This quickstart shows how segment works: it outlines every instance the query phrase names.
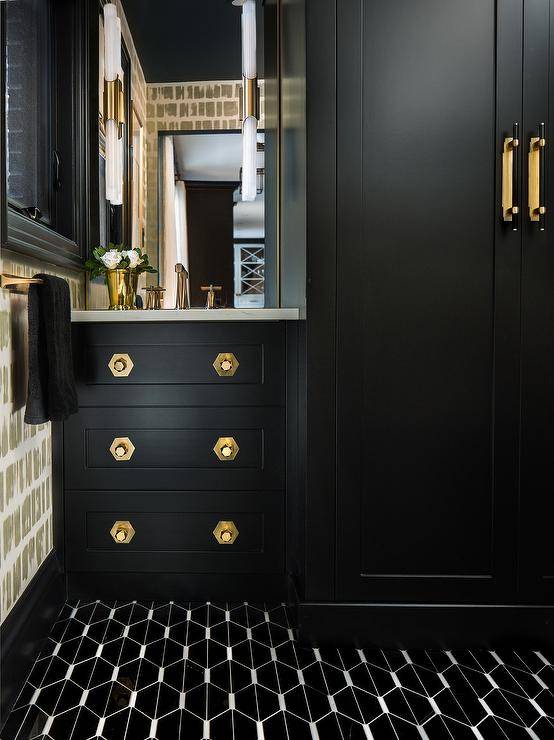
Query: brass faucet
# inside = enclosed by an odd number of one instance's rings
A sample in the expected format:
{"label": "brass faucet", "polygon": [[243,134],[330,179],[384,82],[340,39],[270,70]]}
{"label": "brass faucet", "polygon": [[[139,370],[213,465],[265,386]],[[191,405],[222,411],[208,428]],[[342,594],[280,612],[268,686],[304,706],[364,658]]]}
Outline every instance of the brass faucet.
{"label": "brass faucet", "polygon": [[153,301],[154,299],[153,308],[155,310],[162,310],[163,293],[167,290],[161,286],[153,286]]}
{"label": "brass faucet", "polygon": [[215,300],[215,291],[222,291],[222,286],[214,286],[212,283],[208,286],[201,286],[201,290],[207,292],[207,296],[206,309],[216,309]]}
{"label": "brass faucet", "polygon": [[146,293],[146,301],[145,310],[152,310],[153,308],[153,293],[154,289],[153,286],[148,286],[143,289]]}

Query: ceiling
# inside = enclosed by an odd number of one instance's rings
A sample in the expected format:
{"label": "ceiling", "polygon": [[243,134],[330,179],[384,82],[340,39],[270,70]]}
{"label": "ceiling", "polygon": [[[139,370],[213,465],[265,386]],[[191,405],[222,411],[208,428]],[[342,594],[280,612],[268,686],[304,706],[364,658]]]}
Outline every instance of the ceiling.
{"label": "ceiling", "polygon": [[[215,181],[239,181],[239,175],[242,162],[242,133],[225,133],[219,134],[210,132],[209,134],[178,134],[173,136],[176,172],[179,178],[184,180]],[[234,238],[264,238],[264,192],[253,202],[237,202],[233,210]],[[259,152],[257,156],[257,167],[264,167],[264,152]],[[258,141],[264,141],[265,137],[264,132],[258,132]]]}
{"label": "ceiling", "polygon": [[147,82],[170,82],[241,79],[241,39],[240,8],[234,6],[227,0],[122,0],[124,9]]}
{"label": "ceiling", "polygon": [[242,134],[238,133],[212,134],[182,134],[173,136],[174,143],[176,170],[180,179],[187,180],[214,181],[239,181],[239,173],[242,161]]}

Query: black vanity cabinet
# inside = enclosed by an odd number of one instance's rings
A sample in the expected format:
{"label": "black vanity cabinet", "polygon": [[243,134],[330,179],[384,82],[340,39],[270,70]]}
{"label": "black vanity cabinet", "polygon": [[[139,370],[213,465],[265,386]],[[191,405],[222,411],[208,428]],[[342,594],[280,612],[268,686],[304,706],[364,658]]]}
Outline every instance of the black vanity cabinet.
{"label": "black vanity cabinet", "polygon": [[[413,3],[398,0],[307,0],[308,182],[307,475],[305,560],[299,572],[301,634],[313,640],[343,634],[383,644],[398,639],[434,642],[448,634],[453,641],[502,633],[554,635],[554,549],[549,531],[554,510],[551,496],[554,382],[554,171],[553,4],[548,0],[423,0]],[[543,136],[547,143],[536,159],[541,169],[538,207],[546,206],[546,215],[529,211],[530,151]],[[502,154],[515,135],[520,141],[511,161]],[[520,211],[502,211],[509,195]],[[503,189],[503,163],[514,182]],[[324,604],[333,609],[334,621],[324,618]],[[471,635],[471,620],[481,624]],[[473,604],[492,609],[467,610]]]}
{"label": "black vanity cabinet", "polygon": [[285,326],[277,322],[135,322],[74,324],[73,336],[80,411],[64,424],[66,559],[70,597],[119,598],[253,599],[284,596],[285,380]]}

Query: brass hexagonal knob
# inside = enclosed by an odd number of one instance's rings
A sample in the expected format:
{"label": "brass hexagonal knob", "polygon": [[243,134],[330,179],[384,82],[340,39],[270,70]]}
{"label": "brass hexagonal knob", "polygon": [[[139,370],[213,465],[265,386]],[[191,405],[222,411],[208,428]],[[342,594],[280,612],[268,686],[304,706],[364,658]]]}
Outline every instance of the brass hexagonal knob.
{"label": "brass hexagonal knob", "polygon": [[116,461],[126,461],[130,460],[135,450],[135,447],[129,438],[125,437],[126,438],[115,438],[110,446],[109,450]]}
{"label": "brass hexagonal knob", "polygon": [[129,521],[116,521],[110,531],[111,536],[117,544],[129,544],[135,534],[135,529]]}
{"label": "brass hexagonal knob", "polygon": [[239,450],[239,446],[233,437],[220,437],[214,446],[213,451],[220,460],[225,462],[233,460],[237,457]]}
{"label": "brass hexagonal knob", "polygon": [[213,366],[218,375],[222,377],[229,377],[234,375],[239,367],[239,363],[236,357],[233,353],[219,353],[214,361]]}
{"label": "brass hexagonal knob", "polygon": [[236,540],[239,534],[239,532],[233,521],[219,521],[214,530],[213,529],[213,534],[218,544],[226,545],[233,544]]}
{"label": "brass hexagonal knob", "polygon": [[111,356],[108,366],[112,374],[116,377],[128,377],[133,369],[134,364],[130,356],[125,353],[117,353]]}

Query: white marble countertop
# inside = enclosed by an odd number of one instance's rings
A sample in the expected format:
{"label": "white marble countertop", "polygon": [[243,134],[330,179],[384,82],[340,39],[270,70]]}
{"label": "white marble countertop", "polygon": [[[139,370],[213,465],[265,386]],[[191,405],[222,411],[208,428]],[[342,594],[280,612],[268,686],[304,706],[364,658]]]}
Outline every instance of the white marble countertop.
{"label": "white marble countertop", "polygon": [[73,322],[145,322],[188,321],[264,321],[297,320],[301,319],[300,308],[260,308],[258,309],[218,309],[208,310],[204,309],[172,310],[139,310],[125,311],[103,310],[80,310],[72,311],[71,318]]}

